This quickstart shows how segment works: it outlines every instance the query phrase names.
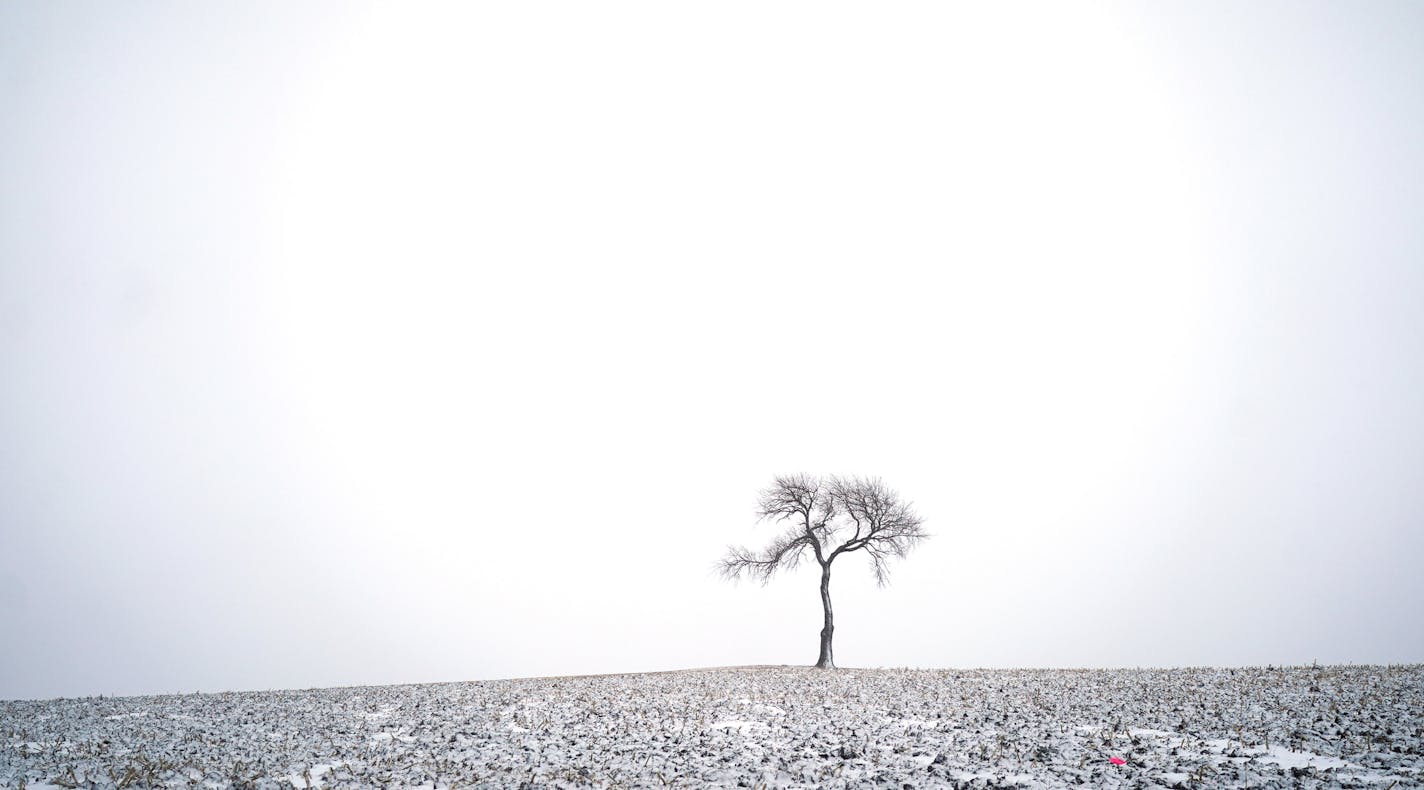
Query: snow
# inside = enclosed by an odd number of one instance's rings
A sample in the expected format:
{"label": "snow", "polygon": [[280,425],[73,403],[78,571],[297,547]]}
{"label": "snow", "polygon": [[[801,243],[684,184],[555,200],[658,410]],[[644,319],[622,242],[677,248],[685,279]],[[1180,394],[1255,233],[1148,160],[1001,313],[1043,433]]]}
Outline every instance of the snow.
{"label": "snow", "polygon": [[1033,776],[1026,774],[997,774],[989,772],[958,772],[953,776],[959,782],[973,782],[977,780],[987,786],[998,787],[1037,787],[1042,786]]}
{"label": "snow", "polygon": [[634,675],[155,697],[0,702],[0,786],[54,787],[79,782],[110,788],[128,774],[133,785],[269,788],[324,787],[538,786],[543,787],[683,786],[854,787],[946,786],[1051,788],[1074,787],[1423,787],[1424,666],[1120,670],[818,670],[796,667],[734,668]]}
{"label": "snow", "polygon": [[741,734],[745,735],[755,728],[768,728],[765,723],[757,721],[748,721],[726,720],[709,725],[709,730],[726,729],[735,730]]}
{"label": "snow", "polygon": [[1276,764],[1286,769],[1311,767],[1321,769],[1360,768],[1342,759],[1301,751],[1294,751],[1277,746],[1273,746],[1270,750],[1254,758],[1257,762],[1267,762]]}
{"label": "snow", "polygon": [[[286,780],[298,788],[317,788],[322,786],[321,777],[343,763],[324,763],[311,766],[305,773],[300,772],[287,776]],[[306,781],[310,776],[310,782]]]}

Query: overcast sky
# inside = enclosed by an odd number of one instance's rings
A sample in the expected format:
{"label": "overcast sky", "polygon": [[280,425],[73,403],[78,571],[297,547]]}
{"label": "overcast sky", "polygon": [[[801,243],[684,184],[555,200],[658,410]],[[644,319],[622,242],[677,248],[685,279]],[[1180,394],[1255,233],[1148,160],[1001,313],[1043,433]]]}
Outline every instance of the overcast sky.
{"label": "overcast sky", "polygon": [[876,474],[916,503],[933,536],[877,590],[862,556],[835,564],[836,657],[843,666],[1102,666],[1424,661],[1424,107],[1424,5],[1412,2],[974,5],[851,3],[124,4],[0,3],[0,662],[0,698],[399,683],[757,663],[813,663],[821,611],[811,568],[761,586],[720,582],[711,568],[728,543],[760,544],[776,531],[753,520],[757,489],[787,472]]}

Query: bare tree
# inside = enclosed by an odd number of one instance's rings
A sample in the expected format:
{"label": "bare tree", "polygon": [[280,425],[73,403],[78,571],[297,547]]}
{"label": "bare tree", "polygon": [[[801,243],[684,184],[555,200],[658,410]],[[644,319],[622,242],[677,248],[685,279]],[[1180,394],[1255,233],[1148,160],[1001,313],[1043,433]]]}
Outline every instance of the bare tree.
{"label": "bare tree", "polygon": [[832,477],[824,479],[803,474],[777,477],[773,485],[760,492],[758,519],[786,525],[786,530],[759,553],[733,545],[719,564],[719,570],[726,579],[738,579],[744,574],[767,584],[778,570],[797,568],[808,548],[821,568],[820,592],[824,615],[817,668],[834,668],[832,645],[834,626],[829,586],[832,562],[842,554],[864,550],[870,558],[877,583],[882,586],[888,581],[888,559],[903,556],[928,535],[922,528],[923,519],[878,478]]}

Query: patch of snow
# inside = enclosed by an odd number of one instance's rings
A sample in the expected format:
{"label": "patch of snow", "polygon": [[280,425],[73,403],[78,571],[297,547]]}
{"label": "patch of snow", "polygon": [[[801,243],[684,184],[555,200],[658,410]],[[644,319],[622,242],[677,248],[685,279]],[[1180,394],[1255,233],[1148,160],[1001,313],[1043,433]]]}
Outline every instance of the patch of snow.
{"label": "patch of snow", "polygon": [[1274,746],[1269,750],[1255,756],[1254,760],[1280,765],[1283,769],[1312,767],[1320,769],[1361,768],[1342,759],[1317,754],[1310,752],[1294,751],[1278,746]]}
{"label": "patch of snow", "polygon": [[765,729],[769,729],[768,725],[762,722],[754,721],[725,720],[713,724],[708,727],[709,730],[718,729],[734,729],[743,735],[748,734],[751,729],[759,727]]}
{"label": "patch of snow", "polygon": [[[297,788],[305,788],[310,787],[317,788],[321,787],[321,777],[334,768],[346,764],[343,762],[327,763],[314,765],[307,769],[305,773],[299,772],[283,777]],[[306,780],[309,775],[310,783]]]}
{"label": "patch of snow", "polygon": [[975,780],[982,780],[990,783],[995,787],[1022,787],[1029,788],[1043,786],[1032,775],[1020,773],[1006,774],[981,771],[977,772],[957,772],[954,777],[961,782],[971,782]]}

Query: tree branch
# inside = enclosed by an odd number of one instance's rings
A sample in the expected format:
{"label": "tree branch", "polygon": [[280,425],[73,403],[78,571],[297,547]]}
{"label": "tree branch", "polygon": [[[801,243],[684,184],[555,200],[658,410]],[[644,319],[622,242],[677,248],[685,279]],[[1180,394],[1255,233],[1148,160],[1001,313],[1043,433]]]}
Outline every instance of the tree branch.
{"label": "tree branch", "polygon": [[[803,474],[776,477],[773,484],[759,493],[757,519],[786,524],[786,530],[759,553],[741,546],[731,546],[716,568],[728,580],[747,575],[765,584],[780,570],[792,570],[802,561],[805,549],[810,547],[818,564],[827,569],[839,554],[863,550],[869,555],[878,585],[888,583],[889,557],[903,558],[914,546],[929,536],[922,528],[923,521],[913,508],[877,478],[833,477],[826,479]],[[836,534],[854,528],[850,537],[836,546]]]}
{"label": "tree branch", "polygon": [[923,520],[908,502],[902,502],[897,493],[887,487],[878,478],[836,477],[830,483],[832,495],[838,506],[856,525],[855,534],[835,549],[827,560],[827,564],[841,554],[865,549],[870,556],[877,582],[881,587],[888,582],[888,557],[902,558],[921,541],[930,536],[923,529]]}
{"label": "tree branch", "polygon": [[726,555],[718,564],[718,571],[723,578],[730,580],[739,578],[744,574],[765,584],[770,581],[778,570],[791,570],[799,565],[805,548],[813,542],[803,531],[793,527],[760,552],[753,552],[745,547],[729,546]]}

